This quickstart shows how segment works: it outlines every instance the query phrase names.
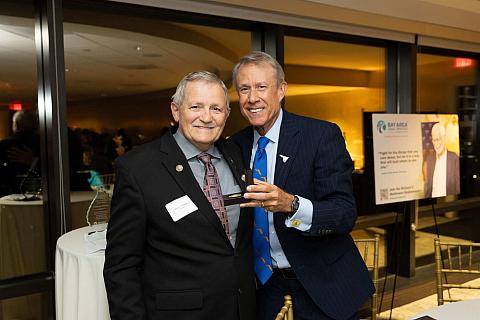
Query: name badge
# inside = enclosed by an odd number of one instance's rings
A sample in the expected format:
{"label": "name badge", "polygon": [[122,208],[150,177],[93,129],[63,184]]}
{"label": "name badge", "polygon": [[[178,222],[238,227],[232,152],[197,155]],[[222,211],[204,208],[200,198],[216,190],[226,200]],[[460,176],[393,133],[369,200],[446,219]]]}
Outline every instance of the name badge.
{"label": "name badge", "polygon": [[195,211],[199,209],[198,208],[188,196],[189,195],[185,195],[168,203],[165,206],[167,210],[174,222],[175,222]]}

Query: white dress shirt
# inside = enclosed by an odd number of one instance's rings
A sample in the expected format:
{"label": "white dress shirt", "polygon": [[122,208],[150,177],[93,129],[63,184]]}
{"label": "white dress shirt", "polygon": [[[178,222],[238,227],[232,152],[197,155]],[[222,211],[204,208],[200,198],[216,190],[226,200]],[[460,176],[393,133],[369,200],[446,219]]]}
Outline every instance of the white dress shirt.
{"label": "white dress shirt", "polygon": [[[288,161],[289,155],[282,155],[277,157],[277,153],[281,124],[283,117],[283,110],[281,109],[278,117],[271,129],[264,135],[270,140],[265,149],[267,156],[267,182],[274,185],[275,167],[277,159],[280,161]],[[297,212],[289,218],[285,213],[285,226],[295,228],[301,231],[308,231],[311,227],[313,215],[313,203],[309,200],[298,196],[299,200],[299,208]],[[284,268],[289,268],[290,265],[281,246],[274,227],[273,220],[273,213],[268,211],[269,229],[270,249],[273,267]],[[260,134],[254,129],[254,135],[252,153],[250,167],[253,168],[253,164]]]}
{"label": "white dress shirt", "polygon": [[441,156],[436,158],[435,167],[433,176],[432,189],[432,198],[437,197],[441,197],[446,196],[446,192],[447,160],[447,150],[445,150]]}

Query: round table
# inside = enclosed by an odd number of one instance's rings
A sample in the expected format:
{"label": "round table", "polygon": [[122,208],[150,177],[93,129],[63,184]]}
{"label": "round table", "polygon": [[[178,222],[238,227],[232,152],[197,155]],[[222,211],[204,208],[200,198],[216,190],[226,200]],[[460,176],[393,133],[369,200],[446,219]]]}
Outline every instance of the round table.
{"label": "round table", "polygon": [[56,316],[58,320],[108,320],[110,319],[106,294],[103,277],[104,251],[88,254],[86,253],[84,235],[94,230],[99,230],[102,226],[96,226],[79,228],[65,234],[58,239],[56,248],[55,273]]}
{"label": "round table", "polygon": [[[23,195],[11,195],[0,198],[0,280],[47,271],[45,221],[45,214],[42,200],[24,201],[13,200],[23,198]],[[44,304],[42,295],[28,295],[12,299],[7,299],[0,301],[0,319],[33,319],[42,313]],[[88,208],[95,194],[93,191],[72,191],[71,196],[71,215],[73,228],[77,228],[87,225],[85,217]]]}
{"label": "round table", "polygon": [[[0,245],[0,279],[5,279],[46,271],[45,222],[43,204],[43,200],[23,201],[17,201],[12,199],[23,197],[22,195],[11,195],[0,198]],[[71,212],[72,228],[75,229],[87,225],[85,215],[90,204],[95,195],[94,191],[75,191],[70,193],[71,199]]]}
{"label": "round table", "polygon": [[423,312],[418,314],[411,318],[412,320],[421,318],[423,316],[429,316],[437,320],[476,320],[480,319],[480,299],[473,299],[469,300],[463,300],[444,304]]}

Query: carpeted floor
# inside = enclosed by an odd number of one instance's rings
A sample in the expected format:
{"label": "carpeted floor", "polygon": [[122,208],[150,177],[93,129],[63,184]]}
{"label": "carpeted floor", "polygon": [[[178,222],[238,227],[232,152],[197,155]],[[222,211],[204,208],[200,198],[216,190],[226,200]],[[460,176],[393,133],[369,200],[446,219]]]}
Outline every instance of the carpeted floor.
{"label": "carpeted floor", "polygon": [[[436,294],[424,298],[416,301],[393,309],[392,314],[392,320],[409,320],[415,315],[422,312],[437,306],[437,298]],[[452,298],[464,300],[469,299],[480,299],[480,290],[476,289],[450,289],[450,293]],[[389,319],[390,311],[384,311],[379,315],[378,319],[381,320]],[[467,284],[476,286],[480,285],[480,278],[467,282]],[[444,290],[444,297],[448,297],[448,292]],[[480,314],[479,317],[480,320]]]}

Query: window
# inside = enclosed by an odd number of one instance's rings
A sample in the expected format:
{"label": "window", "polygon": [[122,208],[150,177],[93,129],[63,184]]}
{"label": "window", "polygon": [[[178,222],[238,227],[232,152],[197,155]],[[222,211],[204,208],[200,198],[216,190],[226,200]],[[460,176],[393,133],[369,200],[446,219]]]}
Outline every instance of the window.
{"label": "window", "polygon": [[[95,174],[105,175],[113,173],[113,162],[119,156],[139,145],[159,137],[173,125],[170,106],[171,98],[179,81],[190,71],[207,70],[216,74],[230,87],[231,83],[231,71],[239,58],[250,51],[250,31],[244,29],[237,30],[225,28],[232,22],[210,22],[208,17],[197,18],[203,25],[184,22],[194,18],[176,13],[174,22],[169,12],[137,6],[127,6],[128,10],[121,10],[122,5],[106,7],[97,6],[95,10],[66,4],[64,11],[64,32],[69,141],[70,176],[72,197],[90,190],[89,182]],[[224,134],[229,135],[243,127],[244,121],[235,105],[238,99],[234,89],[230,88],[232,109]],[[72,227],[77,228],[86,225],[85,217],[72,210]],[[209,24],[222,26],[212,28]]]}
{"label": "window", "polygon": [[339,125],[344,135],[348,150],[353,160],[356,170],[362,169],[364,165],[363,134],[362,125],[364,112],[384,112],[385,64],[385,49],[381,47],[287,36],[285,40],[285,67],[286,79],[289,84],[286,100],[286,106],[287,110],[303,115],[334,122]]}
{"label": "window", "polygon": [[[36,51],[34,37],[34,1],[6,1],[0,2],[0,211],[0,284],[9,282],[15,288],[17,278],[23,276],[32,276],[48,270],[45,218],[42,199],[38,196],[42,194],[40,139],[38,127],[37,94],[37,76]],[[11,292],[2,288],[2,296],[11,296],[11,298],[0,301],[0,319],[15,319],[19,318],[40,319],[47,319],[47,293],[13,297]]]}
{"label": "window", "polygon": [[[478,59],[472,58],[473,54],[420,47],[417,57],[417,112],[422,113],[437,114],[458,114],[458,123],[443,123],[448,138],[448,130],[459,130],[460,141],[446,142],[446,147],[448,151],[456,153],[460,158],[460,195],[436,198],[434,203],[428,206],[436,210],[438,204],[480,195],[480,160],[478,156],[478,150],[479,144],[477,123],[479,118],[478,101]],[[452,241],[463,239],[476,242],[480,241],[477,230],[478,221],[476,217],[476,209],[436,213],[438,219],[434,220],[432,214],[420,216],[417,228],[417,242],[422,238],[429,237],[429,253],[433,254],[431,243],[438,227],[439,234]],[[417,248],[423,246],[418,243]]]}

